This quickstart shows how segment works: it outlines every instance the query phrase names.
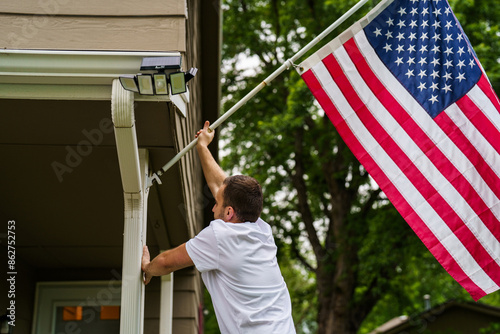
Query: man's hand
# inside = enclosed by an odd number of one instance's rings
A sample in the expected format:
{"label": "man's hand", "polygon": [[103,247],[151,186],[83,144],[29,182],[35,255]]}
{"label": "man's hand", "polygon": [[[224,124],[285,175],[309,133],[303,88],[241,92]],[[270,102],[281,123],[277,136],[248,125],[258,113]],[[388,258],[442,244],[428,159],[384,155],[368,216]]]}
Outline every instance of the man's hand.
{"label": "man's hand", "polygon": [[148,248],[145,244],[143,250],[142,262],[141,267],[143,272],[144,284],[146,285],[151,281],[152,275],[149,273],[150,255]]}
{"label": "man's hand", "polygon": [[209,127],[211,122],[207,121],[206,121],[203,128],[198,131],[195,137],[195,138],[199,138],[198,139],[197,145],[199,145],[207,147],[212,141],[214,137],[215,133],[215,131],[210,129]]}

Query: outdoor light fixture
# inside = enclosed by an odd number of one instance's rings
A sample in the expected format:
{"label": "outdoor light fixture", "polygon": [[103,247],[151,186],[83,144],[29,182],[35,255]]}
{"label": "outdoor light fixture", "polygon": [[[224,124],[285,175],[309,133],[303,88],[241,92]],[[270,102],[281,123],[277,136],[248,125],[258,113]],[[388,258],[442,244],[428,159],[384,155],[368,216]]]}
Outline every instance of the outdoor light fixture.
{"label": "outdoor light fixture", "polygon": [[185,82],[187,82],[191,80],[193,78],[194,78],[198,70],[197,68],[192,68],[187,72],[185,74]]}
{"label": "outdoor light fixture", "polygon": [[185,73],[183,72],[174,72],[176,73],[171,73],[169,76],[170,86],[172,95],[180,94],[181,93],[185,93],[187,90],[186,86]]}
{"label": "outdoor light fixture", "polygon": [[154,95],[153,80],[152,76],[148,74],[139,74],[141,75],[137,75],[137,79],[139,88],[139,93],[143,95]]}
{"label": "outdoor light fixture", "polygon": [[180,71],[181,67],[181,56],[170,56],[166,57],[144,57],[140,69],[141,73],[134,75],[123,75],[119,78],[123,88],[127,90],[139,93],[142,95],[169,95],[169,85],[171,95],[181,94],[187,92],[187,88],[186,83],[194,77],[198,71],[197,68],[192,68],[186,72]]}
{"label": "outdoor light fixture", "polygon": [[135,92],[139,92],[135,76],[131,75],[124,75],[119,77],[120,81],[124,89],[127,90]]}
{"label": "outdoor light fixture", "polygon": [[163,73],[158,73],[153,75],[155,86],[155,93],[158,95],[168,95],[168,82],[167,75]]}
{"label": "outdoor light fixture", "polygon": [[181,60],[182,60],[181,56],[170,56],[168,57],[147,57],[143,58],[140,70],[142,71],[149,70],[162,70],[171,69],[175,70],[176,69],[180,69],[181,65]]}

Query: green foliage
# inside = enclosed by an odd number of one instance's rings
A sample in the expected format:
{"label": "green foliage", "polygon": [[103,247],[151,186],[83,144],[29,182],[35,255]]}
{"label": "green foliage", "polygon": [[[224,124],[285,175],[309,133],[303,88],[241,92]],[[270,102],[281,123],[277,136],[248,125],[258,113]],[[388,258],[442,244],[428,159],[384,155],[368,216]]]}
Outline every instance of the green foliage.
{"label": "green foliage", "polygon": [[204,300],[203,317],[204,329],[204,333],[209,334],[220,334],[220,330],[217,321],[214,309],[209,292],[205,288],[204,293]]}
{"label": "green foliage", "polygon": [[[357,329],[365,319],[359,333],[366,333],[394,316],[419,313],[423,308],[423,295],[431,294],[434,304],[451,299],[470,299],[463,289],[443,270],[390,203],[372,185],[368,175],[341,139],[334,127],[315,102],[309,90],[294,69],[279,76],[229,119],[221,131],[224,152],[229,152],[221,161],[222,167],[229,172],[252,175],[261,183],[265,197],[263,218],[272,225],[279,250],[278,259],[292,297],[294,319],[299,332],[312,333],[318,331],[317,314],[322,293],[315,281],[319,276],[332,281],[328,292],[332,295],[352,288],[352,294],[345,308]],[[337,0],[225,0],[223,4],[224,13],[223,76],[224,111],[231,107],[278,67],[352,6],[355,1]],[[499,24],[500,4],[495,0],[451,0],[452,5],[495,87],[500,88],[500,68],[498,62],[500,51]],[[367,5],[309,53],[313,52],[346,28],[370,9]],[[314,233],[307,229],[307,213],[311,216]],[[339,273],[342,262],[349,261],[347,269]],[[316,247],[313,233],[318,238]],[[340,289],[341,283],[349,287]]]}
{"label": "green foliage", "polygon": [[479,330],[479,334],[500,334],[500,323],[493,323],[489,326],[487,327]]}

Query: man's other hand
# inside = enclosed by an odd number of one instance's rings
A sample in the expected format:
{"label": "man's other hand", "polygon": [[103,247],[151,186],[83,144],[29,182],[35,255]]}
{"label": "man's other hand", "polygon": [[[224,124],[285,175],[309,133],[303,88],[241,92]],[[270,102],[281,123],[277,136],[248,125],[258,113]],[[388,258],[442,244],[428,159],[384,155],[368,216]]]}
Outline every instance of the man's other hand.
{"label": "man's other hand", "polygon": [[146,285],[151,281],[152,275],[148,272],[148,268],[150,263],[150,254],[147,246],[145,245],[144,244],[143,251],[142,262],[141,266],[143,273],[144,284]]}

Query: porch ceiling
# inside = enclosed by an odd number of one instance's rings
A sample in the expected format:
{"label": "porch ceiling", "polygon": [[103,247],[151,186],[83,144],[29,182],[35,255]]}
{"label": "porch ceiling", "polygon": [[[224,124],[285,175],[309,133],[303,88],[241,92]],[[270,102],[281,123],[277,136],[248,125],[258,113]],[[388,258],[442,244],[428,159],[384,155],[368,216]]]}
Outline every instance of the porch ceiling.
{"label": "porch ceiling", "polygon": [[[111,117],[111,101],[68,101],[0,99],[0,155],[2,162],[0,166],[0,217],[1,221],[16,220],[16,247],[17,261],[39,268],[121,268],[123,237],[123,193]],[[163,186],[154,185],[149,195],[148,220],[148,244],[164,248],[174,246],[187,240],[189,234],[180,209],[183,201],[178,167],[174,167],[162,177]],[[152,170],[157,170],[175,154],[167,102],[137,102],[135,110],[139,148],[149,148]]]}

